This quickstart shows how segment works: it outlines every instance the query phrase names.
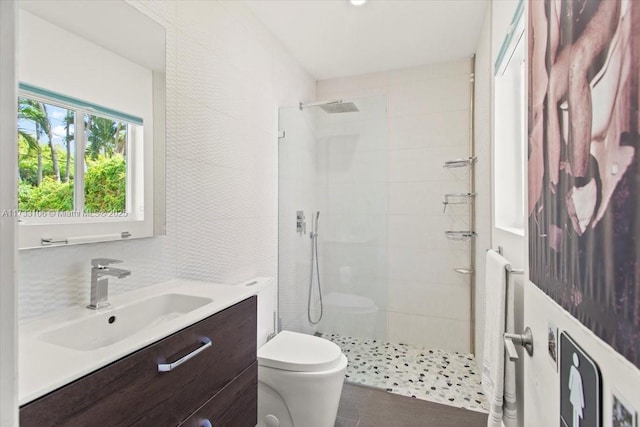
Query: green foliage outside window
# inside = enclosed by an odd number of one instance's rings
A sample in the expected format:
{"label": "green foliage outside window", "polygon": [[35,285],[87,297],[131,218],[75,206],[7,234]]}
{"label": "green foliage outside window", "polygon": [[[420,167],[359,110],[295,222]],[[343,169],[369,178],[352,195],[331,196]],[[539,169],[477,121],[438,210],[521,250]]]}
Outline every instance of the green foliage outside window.
{"label": "green foliage outside window", "polygon": [[[85,175],[85,211],[94,213],[99,212],[124,212],[126,207],[126,163],[122,155],[116,155],[112,158],[100,157],[92,163]],[[74,198],[73,181],[66,183],[58,182],[50,176],[45,176],[39,187],[35,186],[25,180],[21,180],[18,187],[19,209],[23,211],[72,211]]]}
{"label": "green foliage outside window", "polygon": [[[38,186],[38,160],[37,149],[32,149],[20,133],[18,137],[19,141],[18,151],[19,157],[18,165],[19,169],[19,178],[20,182],[24,182],[34,186]],[[49,176],[53,177],[53,164],[50,150],[41,148],[41,166],[43,178]],[[63,177],[66,176],[66,163],[67,152],[59,146],[56,150],[60,166],[60,170]],[[74,174],[74,168],[73,155],[71,155],[69,165],[69,180],[73,182]]]}
{"label": "green foliage outside window", "polygon": [[48,176],[44,178],[39,186],[32,186],[28,183],[23,181],[19,182],[19,209],[22,211],[69,211],[73,210],[73,189],[72,182],[66,183],[61,183]]}
{"label": "green foliage outside window", "polygon": [[125,196],[126,192],[126,165],[124,157],[120,154],[116,154],[112,157],[100,156],[95,160],[87,160],[88,171],[85,174],[85,211],[90,212],[125,212],[126,202]]}
{"label": "green foliage outside window", "polygon": [[[20,211],[40,211],[44,212],[82,210],[93,213],[110,212],[124,212],[126,208],[127,167],[126,162],[127,123],[91,115],[78,115],[73,111],[27,98],[20,97],[19,101],[18,118],[18,206]],[[74,208],[75,161],[74,156],[74,121],[79,118],[83,119],[87,135],[87,143],[84,159],[84,194],[85,202],[83,207]]]}

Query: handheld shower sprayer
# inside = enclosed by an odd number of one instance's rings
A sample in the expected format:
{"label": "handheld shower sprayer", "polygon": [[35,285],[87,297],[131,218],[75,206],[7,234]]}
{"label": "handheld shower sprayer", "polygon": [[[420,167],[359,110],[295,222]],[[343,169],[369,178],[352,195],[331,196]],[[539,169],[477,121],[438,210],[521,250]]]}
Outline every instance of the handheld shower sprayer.
{"label": "handheld shower sprayer", "polygon": [[[315,217],[315,221],[312,222],[312,229],[310,234],[311,242],[311,262],[310,275],[308,299],[308,320],[311,324],[315,325],[319,323],[323,316],[323,298],[322,294],[319,270],[318,251],[318,225],[320,212],[317,210]],[[314,321],[311,317],[311,301],[313,289],[314,265],[314,261],[315,263],[317,280],[318,284],[318,290],[320,306],[320,314],[318,319]]]}
{"label": "handheld shower sprayer", "polygon": [[313,225],[312,223],[312,231],[310,235],[311,238],[317,237],[318,233],[318,224],[320,212],[318,211],[317,211],[315,216],[315,220]]}

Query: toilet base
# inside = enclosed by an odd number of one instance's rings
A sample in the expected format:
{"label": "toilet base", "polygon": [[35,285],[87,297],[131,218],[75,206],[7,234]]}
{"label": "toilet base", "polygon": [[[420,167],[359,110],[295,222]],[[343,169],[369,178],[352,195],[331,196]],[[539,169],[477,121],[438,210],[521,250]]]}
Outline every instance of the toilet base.
{"label": "toilet base", "polygon": [[345,372],[347,367],[347,358],[342,354],[338,365],[330,370],[318,372],[294,372],[259,366],[258,371],[258,427],[330,427],[334,426],[343,385]]}

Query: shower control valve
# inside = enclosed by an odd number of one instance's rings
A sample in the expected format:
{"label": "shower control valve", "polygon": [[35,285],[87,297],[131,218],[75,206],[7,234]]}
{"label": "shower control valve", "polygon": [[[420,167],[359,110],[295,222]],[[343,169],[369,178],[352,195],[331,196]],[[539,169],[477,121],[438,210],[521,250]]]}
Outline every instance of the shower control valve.
{"label": "shower control valve", "polygon": [[304,211],[300,210],[296,212],[296,232],[301,234],[306,234],[306,223],[304,213]]}

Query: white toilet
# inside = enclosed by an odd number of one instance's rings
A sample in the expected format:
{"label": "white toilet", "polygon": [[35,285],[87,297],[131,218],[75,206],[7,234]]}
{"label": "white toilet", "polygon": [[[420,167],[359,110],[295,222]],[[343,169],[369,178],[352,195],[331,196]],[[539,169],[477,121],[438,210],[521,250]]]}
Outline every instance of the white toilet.
{"label": "white toilet", "polygon": [[287,331],[282,331],[271,340],[258,349],[258,427],[334,427],[348,360],[337,345],[325,339],[309,335]]}
{"label": "white toilet", "polygon": [[268,340],[276,332],[277,316],[277,288],[272,278],[257,277],[239,286],[256,286],[258,301],[257,350],[258,366],[258,427],[333,427],[335,421],[347,366],[347,359],[337,345],[325,339],[310,335],[287,331],[283,331]]}

